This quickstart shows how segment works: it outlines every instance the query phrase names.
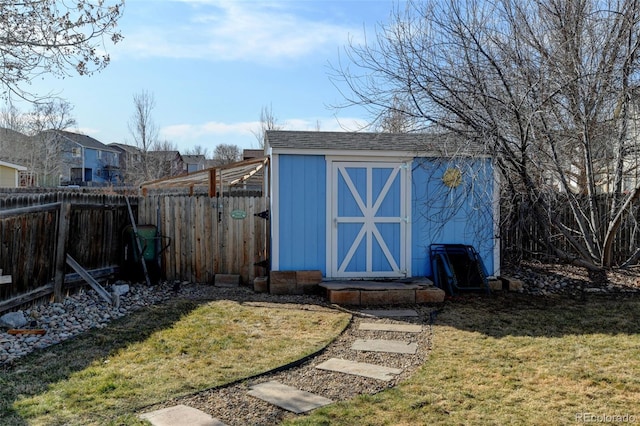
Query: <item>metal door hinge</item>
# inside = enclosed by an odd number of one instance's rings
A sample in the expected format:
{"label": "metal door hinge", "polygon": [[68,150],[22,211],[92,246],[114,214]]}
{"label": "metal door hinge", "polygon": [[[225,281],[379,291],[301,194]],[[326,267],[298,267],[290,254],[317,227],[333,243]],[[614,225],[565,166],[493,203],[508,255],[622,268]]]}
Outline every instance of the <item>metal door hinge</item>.
{"label": "metal door hinge", "polygon": [[270,213],[269,209],[259,213],[255,213],[254,216],[256,216],[266,220],[269,220],[270,218]]}

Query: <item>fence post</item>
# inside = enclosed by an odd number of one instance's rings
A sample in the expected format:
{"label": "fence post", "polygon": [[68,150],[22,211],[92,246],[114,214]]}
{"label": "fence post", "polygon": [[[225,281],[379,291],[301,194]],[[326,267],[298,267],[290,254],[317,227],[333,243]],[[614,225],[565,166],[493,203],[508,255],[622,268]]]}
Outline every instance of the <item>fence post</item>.
{"label": "fence post", "polygon": [[70,218],[71,204],[67,201],[63,201],[60,207],[58,221],[58,229],[56,251],[54,289],[54,298],[55,302],[61,302],[63,299],[62,288],[63,290],[65,272],[66,258],[66,245],[68,237],[69,223]]}

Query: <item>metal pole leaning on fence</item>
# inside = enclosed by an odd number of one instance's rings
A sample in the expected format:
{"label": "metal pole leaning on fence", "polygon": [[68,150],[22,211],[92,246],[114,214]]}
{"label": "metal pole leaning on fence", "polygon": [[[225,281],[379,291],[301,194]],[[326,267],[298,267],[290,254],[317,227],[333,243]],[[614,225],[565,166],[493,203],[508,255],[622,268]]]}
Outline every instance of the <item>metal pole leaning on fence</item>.
{"label": "metal pole leaning on fence", "polygon": [[124,195],[125,198],[131,223],[134,232],[135,246],[137,249],[139,257],[145,278],[146,284],[151,287],[151,284],[149,276],[145,259],[144,259],[142,247],[140,241],[138,237],[138,231],[135,218],[127,195]]}
{"label": "metal pole leaning on fence", "polygon": [[54,288],[54,300],[59,303],[63,300],[63,291],[65,275],[66,253],[66,248],[68,237],[71,208],[71,204],[68,202],[62,202],[59,209],[56,249]]}

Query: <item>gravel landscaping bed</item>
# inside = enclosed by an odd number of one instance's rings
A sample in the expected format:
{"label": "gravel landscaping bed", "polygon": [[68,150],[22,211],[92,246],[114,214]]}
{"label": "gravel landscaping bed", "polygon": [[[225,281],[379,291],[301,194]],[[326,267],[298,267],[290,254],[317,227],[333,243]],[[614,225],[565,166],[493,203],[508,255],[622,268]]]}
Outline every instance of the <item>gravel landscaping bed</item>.
{"label": "gravel landscaping bed", "polygon": [[506,265],[503,269],[503,275],[521,279],[524,283],[523,292],[534,295],[563,295],[583,298],[590,294],[601,294],[622,296],[640,293],[640,267],[635,267],[622,270],[617,270],[593,272],[577,266],[560,264],[546,264],[534,262],[526,262],[516,267]]}
{"label": "gravel landscaping bed", "polygon": [[271,301],[281,303],[293,303],[297,306],[320,306],[326,303],[322,298],[313,296],[274,296],[262,293],[256,293],[246,287],[234,288],[224,288],[201,284],[163,282],[154,286],[139,284],[126,285],[128,291],[119,297],[119,307],[105,302],[93,289],[82,290],[75,294],[67,296],[62,303],[48,303],[35,306],[16,312],[26,320],[26,324],[17,328],[31,330],[35,329],[44,330],[44,335],[19,334],[15,335],[8,333],[9,327],[0,330],[0,365],[6,364],[35,350],[42,349],[61,342],[93,328],[103,328],[111,321],[148,306],[161,304],[172,298],[182,298],[194,300],[221,300],[225,299],[241,301]]}

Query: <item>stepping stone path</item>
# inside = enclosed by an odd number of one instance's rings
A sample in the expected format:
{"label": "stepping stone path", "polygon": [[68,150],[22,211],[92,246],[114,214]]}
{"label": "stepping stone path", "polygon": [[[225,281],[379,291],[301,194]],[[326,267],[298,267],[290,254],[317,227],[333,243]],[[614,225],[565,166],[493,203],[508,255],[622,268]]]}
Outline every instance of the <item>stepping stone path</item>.
{"label": "stepping stone path", "polygon": [[399,353],[406,354],[415,354],[417,350],[417,344],[402,341],[392,340],[373,340],[357,339],[352,346],[353,350],[377,352]]}
{"label": "stepping stone path", "polygon": [[278,406],[284,409],[298,414],[333,403],[333,400],[308,392],[299,390],[294,388],[274,381],[270,381],[249,387],[252,389],[248,394],[266,401]]}
{"label": "stepping stone path", "polygon": [[416,333],[420,333],[423,329],[422,325],[406,324],[398,324],[376,323],[361,323],[358,330],[369,331],[386,331],[399,332]]}
{"label": "stepping stone path", "polygon": [[140,418],[148,421],[154,426],[226,426],[225,424],[205,413],[197,409],[183,405],[179,405],[170,407],[147,413],[140,415]]}
{"label": "stepping stone path", "polygon": [[361,313],[377,317],[385,317],[389,318],[400,317],[418,317],[419,315],[416,310],[408,309],[398,309],[396,310],[360,310]]}
{"label": "stepping stone path", "polygon": [[[248,395],[258,398],[288,411],[299,414],[333,403],[331,399],[295,388],[275,381],[270,381],[250,386]],[[194,408],[179,405],[139,416],[149,421],[155,426],[225,426],[225,424],[203,412]],[[402,373],[402,369],[342,359],[332,358],[319,364],[314,368],[335,372],[366,377],[384,381],[389,381]],[[398,340],[364,339],[357,339],[350,348],[355,351],[365,351],[413,354],[417,353],[417,344]],[[412,324],[395,324],[371,322],[364,322],[359,325],[359,330],[366,331],[377,331],[403,333],[419,333],[423,331],[423,326]],[[396,318],[404,318],[420,316],[415,310],[407,309],[403,310],[361,310],[362,313],[377,317]]]}
{"label": "stepping stone path", "polygon": [[397,375],[401,373],[402,369],[393,368],[367,363],[358,362],[334,358],[332,358],[316,366],[319,369],[338,372],[366,377],[386,381],[392,380]]}

